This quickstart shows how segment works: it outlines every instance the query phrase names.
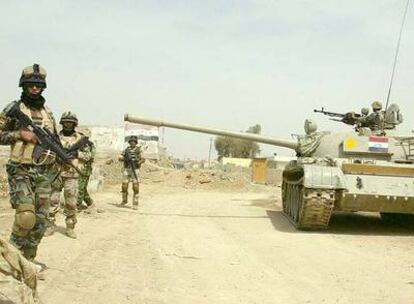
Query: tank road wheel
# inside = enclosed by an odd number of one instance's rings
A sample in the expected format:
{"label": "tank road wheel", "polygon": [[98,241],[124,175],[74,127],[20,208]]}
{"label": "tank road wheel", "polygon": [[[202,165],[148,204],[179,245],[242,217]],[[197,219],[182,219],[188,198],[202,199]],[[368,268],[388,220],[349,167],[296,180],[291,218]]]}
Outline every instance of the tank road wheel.
{"label": "tank road wheel", "polygon": [[328,225],[334,206],[335,194],[335,190],[325,189],[305,189],[301,183],[292,183],[284,182],[282,187],[283,209],[284,213],[295,226],[299,229],[326,229]]}
{"label": "tank road wheel", "polygon": [[393,213],[380,213],[381,219],[385,222],[389,224],[405,226],[414,226],[414,214]]}

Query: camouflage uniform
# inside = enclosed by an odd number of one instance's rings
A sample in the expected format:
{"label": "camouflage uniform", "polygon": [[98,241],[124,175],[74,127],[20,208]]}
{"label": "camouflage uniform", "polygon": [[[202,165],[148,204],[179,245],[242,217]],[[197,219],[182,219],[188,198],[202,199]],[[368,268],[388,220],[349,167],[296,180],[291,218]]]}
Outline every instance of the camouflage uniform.
{"label": "camouflage uniform", "polygon": [[83,159],[79,159],[80,161],[80,169],[82,174],[79,178],[79,187],[77,203],[78,209],[82,208],[83,201],[89,207],[94,206],[94,202],[88,192],[88,185],[90,177],[92,173],[92,166],[94,159],[96,150],[94,145],[95,144],[91,143],[84,148],[91,153]]}
{"label": "camouflage uniform", "polygon": [[35,143],[24,141],[22,133],[24,129],[17,120],[6,116],[6,112],[11,106],[17,104],[21,111],[29,117],[35,124],[56,134],[56,125],[52,113],[44,104],[45,100],[40,93],[34,96],[29,93],[29,88],[35,87],[45,89],[46,70],[35,64],[24,69],[18,85],[24,89],[20,100],[11,103],[0,115],[0,145],[11,145],[11,151],[9,161],[6,166],[9,184],[10,200],[15,211],[15,218],[10,239],[11,243],[17,247],[27,259],[31,260],[35,258],[38,246],[45,232],[51,192],[52,167],[55,162],[55,155],[51,153],[38,155],[35,151],[39,146]]}
{"label": "camouflage uniform", "polygon": [[373,101],[372,106],[373,112],[370,114],[366,116],[361,116],[357,121],[361,127],[368,127],[373,133],[380,136],[384,127],[384,112],[380,110],[382,110],[382,103],[378,101]]}
{"label": "camouflage uniform", "polygon": [[[77,222],[77,215],[78,181],[79,175],[74,168],[64,164],[62,164],[59,176],[52,184],[51,207],[49,214],[50,228],[47,234],[52,234],[55,226],[55,218],[60,206],[60,194],[63,189],[64,192],[64,213],[66,217],[66,234],[72,238],[76,238],[74,231],[75,226]],[[63,124],[67,122],[73,123],[73,129],[69,130],[63,130],[59,132],[59,137],[63,147],[69,149],[85,136],[81,133],[74,130],[77,124],[77,118],[75,114],[71,112],[65,112],[62,116],[60,123]],[[83,147],[74,154],[73,164],[78,167],[80,160],[85,161],[90,159],[91,155],[91,151]]]}
{"label": "camouflage uniform", "polygon": [[[122,196],[122,200],[121,205],[126,205],[128,202],[128,187],[130,182],[132,182],[133,196],[133,209],[137,209],[139,201],[139,169],[141,165],[145,160],[142,156],[141,149],[137,144],[138,140],[136,136],[132,136],[129,140],[129,145],[122,153],[119,160],[124,162],[123,179],[121,188]],[[135,169],[135,174],[134,173],[130,163],[127,162],[129,158],[132,164]]]}

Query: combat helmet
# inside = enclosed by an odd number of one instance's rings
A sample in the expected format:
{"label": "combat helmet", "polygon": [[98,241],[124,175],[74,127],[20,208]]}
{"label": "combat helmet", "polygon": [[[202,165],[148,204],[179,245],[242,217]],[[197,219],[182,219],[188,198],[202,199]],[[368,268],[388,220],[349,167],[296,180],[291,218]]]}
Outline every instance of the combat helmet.
{"label": "combat helmet", "polygon": [[310,119],[306,119],[304,124],[304,128],[305,132],[307,135],[311,135],[315,133],[316,133],[317,129],[317,125],[315,121]]}
{"label": "combat helmet", "polygon": [[134,135],[133,135],[129,137],[128,142],[129,143],[132,141],[136,141],[134,142],[138,143],[138,137]]}
{"label": "combat helmet", "polygon": [[374,101],[371,105],[371,106],[374,111],[378,111],[382,109],[383,106],[381,102],[379,101]]}
{"label": "combat helmet", "polygon": [[368,115],[370,110],[368,109],[370,108],[363,107],[361,110],[361,115],[363,116],[367,116]]}
{"label": "combat helmet", "polygon": [[32,66],[28,66],[23,69],[19,82],[19,87],[23,87],[24,85],[25,84],[30,83],[34,83],[42,86],[46,89],[46,78],[47,74],[45,69],[38,64],[33,64]]}
{"label": "combat helmet", "polygon": [[67,111],[63,113],[60,120],[60,124],[64,125],[62,124],[65,122],[71,122],[75,124],[76,127],[78,124],[78,120],[77,116],[74,112],[68,111]]}

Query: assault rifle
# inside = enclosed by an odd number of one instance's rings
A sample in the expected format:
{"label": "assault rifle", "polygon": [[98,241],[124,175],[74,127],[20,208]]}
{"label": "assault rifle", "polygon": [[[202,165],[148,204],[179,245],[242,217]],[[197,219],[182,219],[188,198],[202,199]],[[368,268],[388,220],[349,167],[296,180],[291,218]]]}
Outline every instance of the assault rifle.
{"label": "assault rifle", "polygon": [[135,179],[138,180],[138,177],[135,170],[138,169],[135,163],[131,157],[130,157],[129,153],[124,153],[124,159],[127,164],[132,171]]}
{"label": "assault rifle", "polygon": [[74,156],[79,152],[77,151],[88,145],[91,145],[92,143],[87,136],[84,136],[74,144],[65,150],[68,155],[70,156]]}
{"label": "assault rifle", "polygon": [[40,156],[43,152],[48,151],[54,152],[61,161],[66,164],[73,168],[77,173],[82,174],[78,168],[72,163],[72,159],[70,155],[66,152],[57,136],[50,131],[46,128],[42,128],[38,126],[25,114],[20,110],[19,103],[15,103],[12,107],[5,109],[5,114],[9,117],[15,119],[25,128],[32,132],[38,137],[39,143],[36,147],[37,151],[34,152]]}
{"label": "assault rifle", "polygon": [[345,124],[353,125],[356,123],[356,119],[355,118],[361,117],[361,114],[359,114],[351,112],[345,113],[341,113],[325,111],[323,106],[321,109],[322,110],[314,109],[313,112],[318,113],[320,113],[333,118],[330,118],[330,120],[346,123]]}

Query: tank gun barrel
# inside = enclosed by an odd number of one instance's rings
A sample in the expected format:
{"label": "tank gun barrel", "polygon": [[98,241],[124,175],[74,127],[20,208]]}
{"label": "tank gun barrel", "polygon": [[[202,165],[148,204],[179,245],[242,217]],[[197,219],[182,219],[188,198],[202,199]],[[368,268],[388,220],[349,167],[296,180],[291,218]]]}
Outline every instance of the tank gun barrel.
{"label": "tank gun barrel", "polygon": [[216,135],[221,136],[225,136],[248,140],[260,143],[283,147],[291,149],[296,150],[298,146],[298,142],[296,140],[280,139],[273,138],[259,135],[251,133],[237,132],[217,129],[190,125],[170,122],[162,120],[135,116],[129,114],[125,114],[124,120],[129,122],[155,126],[158,127],[165,127],[185,130],[190,131]]}

